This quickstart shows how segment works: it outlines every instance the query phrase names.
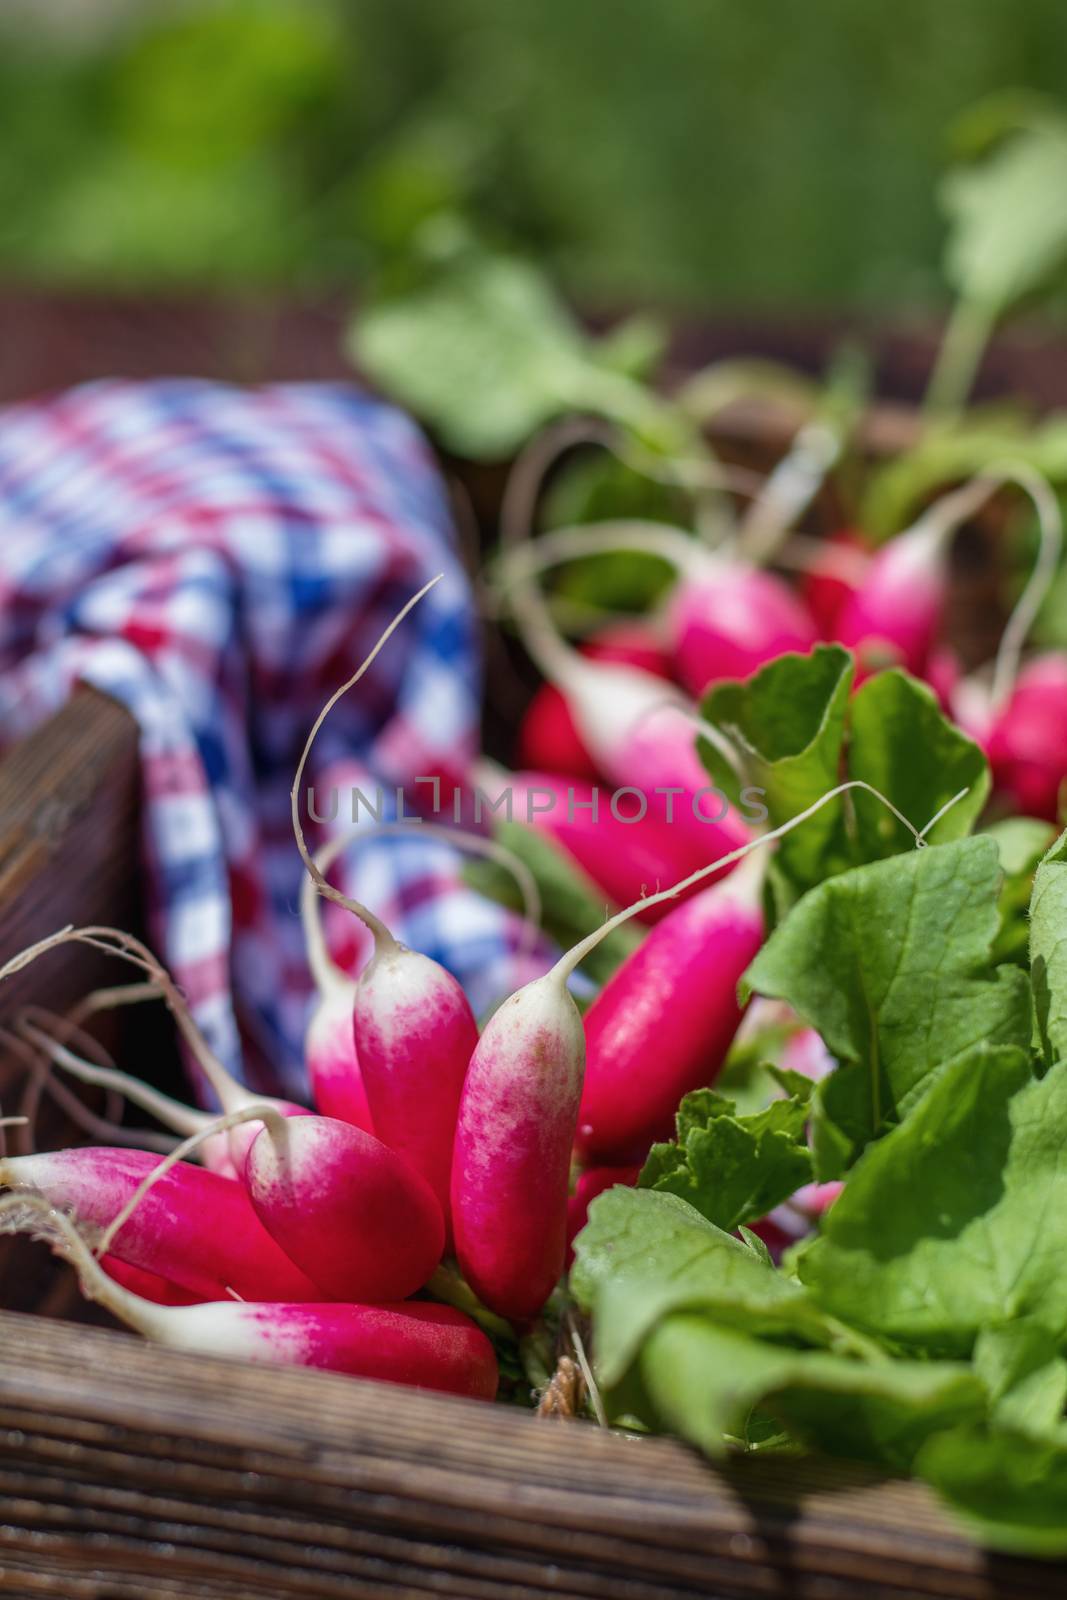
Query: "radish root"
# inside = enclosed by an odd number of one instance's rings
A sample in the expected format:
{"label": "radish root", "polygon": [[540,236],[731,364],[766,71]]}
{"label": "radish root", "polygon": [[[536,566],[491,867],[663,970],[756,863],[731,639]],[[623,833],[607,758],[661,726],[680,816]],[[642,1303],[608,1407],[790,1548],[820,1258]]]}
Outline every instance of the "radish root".
{"label": "radish root", "polygon": [[408,600],[384,630],[355,673],[331,695],[319,713],[305,742],[296,770],[290,794],[292,827],[299,852],[319,894],[341,905],[359,918],[372,934],[379,949],[395,949],[397,942],[383,921],[366,907],[344,895],[330,884],[317,865],[307,846],[300,820],[299,798],[304,771],[311,748],[326,717],[342,697],[359,682],[390,638],[410,612],[441,579],[444,574],[437,574]]}
{"label": "radish root", "polygon": [[187,1003],[176,983],[155,955],[138,939],[115,928],[93,925],[77,929],[69,925],[23,951],[0,968],[0,981],[20,971],[42,955],[66,942],[78,942],[105,953],[120,957],[147,974],[159,991],[198,1063],[223,1106],[233,1098],[235,1083],[228,1071],[212,1050],[193,1019]]}

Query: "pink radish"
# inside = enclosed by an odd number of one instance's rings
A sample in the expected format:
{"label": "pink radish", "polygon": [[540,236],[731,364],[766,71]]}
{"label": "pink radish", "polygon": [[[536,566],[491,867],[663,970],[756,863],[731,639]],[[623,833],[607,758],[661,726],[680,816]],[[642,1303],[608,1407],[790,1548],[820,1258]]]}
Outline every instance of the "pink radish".
{"label": "pink radish", "polygon": [[379,1138],[402,1155],[433,1189],[447,1218],[452,1141],[464,1075],[478,1036],[471,1007],[458,981],[436,962],[399,944],[379,917],[329,884],[307,850],[299,820],[300,789],[308,753],[326,716],[339,699],[358,682],[400,622],[438,580],[434,579],[409,600],[383,633],[358,671],[330,697],[314,724],[298,764],[291,793],[292,824],[300,854],[320,893],[353,912],[374,936],[374,953],[357,980],[354,1011],[356,1050],[374,1128]]}
{"label": "pink radish", "polygon": [[283,1121],[278,1131],[264,1125],[252,1144],[246,1161],[245,1180],[253,1207],[267,1231],[330,1298],[387,1301],[403,1299],[423,1286],[439,1263],[445,1245],[442,1210],[431,1188],[400,1156],[362,1129],[323,1116]]}
{"label": "pink radish", "polygon": [[[593,780],[599,776],[596,765],[580,738],[564,697],[552,683],[546,681],[536,691],[520,723],[516,748],[518,765]],[[580,653],[590,659],[628,664],[668,681],[671,676],[671,662],[654,628],[646,623],[635,620],[616,623],[605,627],[580,645]]]}
{"label": "pink radish", "polygon": [[[368,1133],[349,1124],[314,1115],[286,1120],[269,1105],[259,1102],[219,1120],[219,1131],[243,1121],[258,1129],[244,1163],[243,1182],[257,1216],[270,1236],[316,1283],[321,1294],[338,1299],[390,1300],[403,1298],[423,1286],[440,1261],[444,1243],[444,1222],[439,1204],[426,1182],[398,1155]],[[172,1169],[214,1130],[195,1134],[154,1167],[107,1225],[97,1249],[105,1252]]]}
{"label": "pink radish", "polygon": [[1061,794],[1067,774],[1067,653],[1051,652],[1033,658],[1020,671],[1007,700],[989,728],[985,742],[997,794],[1005,800],[1014,812],[1055,821],[1061,817]]}
{"label": "pink radish", "polygon": [[[289,1259],[261,1225],[243,1188],[233,1181],[184,1162],[167,1171],[123,1225],[109,1252],[143,1271],[152,1272],[204,1300],[223,1298],[231,1290],[243,1298],[270,1301],[322,1299],[322,1290]],[[0,1162],[0,1183],[11,1188],[34,1190],[55,1207],[71,1212],[81,1227],[97,1232],[108,1228],[144,1182],[162,1163],[158,1155],[126,1149],[86,1147],[7,1158]]]}
{"label": "pink radish", "polygon": [[[174,1126],[186,1118],[195,1125],[191,1138],[163,1161],[153,1164],[141,1185],[106,1220],[105,1246],[135,1220],[148,1194],[168,1179],[175,1159],[206,1143],[218,1147],[218,1135],[228,1134],[243,1185],[266,1232],[315,1281],[317,1297],[400,1299],[422,1286],[439,1262],[445,1244],[442,1208],[428,1185],[406,1160],[361,1129],[296,1108],[290,1117],[273,1102],[255,1101],[213,1061],[209,1069],[217,1075],[220,1098],[232,1093],[240,1104],[220,1120],[190,1111],[121,1073],[88,1066],[35,1030],[35,1035],[59,1061],[90,1081],[121,1089]],[[150,1263],[131,1257],[135,1265],[151,1267]],[[114,1253],[130,1255],[121,1243]],[[196,1034],[187,1020],[188,1037]],[[175,996],[171,1009],[181,1008]]]}
{"label": "pink radish", "polygon": [[771,660],[784,653],[807,652],[817,642],[818,632],[800,597],[779,577],[736,560],[707,558],[704,572],[694,572],[677,586],[667,606],[666,631],[672,642],[675,671],[683,686],[698,697],[713,683],[725,679],[744,679]]}
{"label": "pink radish", "polygon": [[724,881],[707,888],[667,915],[610,978],[585,1015],[587,1072],[578,1123],[577,1149],[583,1162],[601,1165],[643,1160],[653,1140],[671,1138],[675,1111],[686,1092],[711,1084],[720,1069],[741,1018],[736,987],[761,945],[764,925],[761,903],[764,864],[755,855]]}
{"label": "pink radish", "polygon": [[[563,1270],[567,1240],[568,1177],[581,1100],[585,1063],[585,1039],[581,1019],[566,984],[576,967],[612,930],[644,908],[640,902],[617,913],[561,957],[548,974],[519,990],[489,1020],[471,1059],[459,1110],[452,1173],[452,1215],[457,1258],[465,1278],[481,1301],[492,1310],[523,1323],[537,1314]],[[857,779],[834,788],[786,823],[652,898],[665,902],[798,826],[848,789],[861,788],[877,796],[922,844],[922,836],[877,790]],[[752,914],[737,918],[741,937],[747,944],[752,938]],[[655,1071],[655,1059],[639,1059],[635,1068],[645,1076]],[[729,1018],[736,1014],[736,996],[730,994],[725,1007]],[[743,877],[742,901],[746,904],[752,888]],[[708,979],[703,970],[693,977],[703,987]]]}
{"label": "pink radish", "polygon": [[171,1349],[275,1365],[303,1366],[487,1400],[494,1398],[497,1385],[496,1358],[488,1338],[469,1318],[448,1306],[433,1304],[240,1303],[231,1299],[189,1306],[159,1305],[130,1291],[107,1277],[68,1217],[31,1198],[11,1196],[0,1202],[0,1231],[29,1232],[44,1240],[78,1272],[83,1293],[149,1339]]}
{"label": "pink radish", "polygon": [[922,675],[942,620],[947,588],[946,546],[947,532],[940,524],[926,521],[895,537],[872,557],[866,578],[842,606],[833,629],[835,639],[856,652],[858,679],[888,666],[902,666],[915,675]]}
{"label": "pink radish", "polygon": [[938,500],[909,528],[876,551],[861,582],[843,604],[834,624],[833,637],[857,653],[857,681],[886,666],[902,666],[919,677],[926,671],[943,617],[948,581],[948,546],[954,531],[1006,484],[1015,483],[1031,496],[1040,495],[1042,480],[1026,466],[1012,463],[994,467]]}
{"label": "pink radish", "polygon": [[[543,537],[535,550],[517,552],[508,564],[513,577],[524,575],[512,588],[512,605],[522,629],[524,643],[543,673],[563,693],[579,733],[599,770],[615,785],[636,790],[637,803],[671,829],[690,869],[722,855],[748,837],[741,819],[713,789],[696,749],[691,708],[659,680],[635,667],[586,660],[566,644],[556,630],[538,589],[527,577],[560,549],[569,554],[595,548],[626,548],[626,533],[643,549],[650,536],[646,525],[626,525],[605,530],[590,528],[563,531]],[[665,545],[680,546],[677,560],[712,560],[677,530],[657,528],[657,536]]]}

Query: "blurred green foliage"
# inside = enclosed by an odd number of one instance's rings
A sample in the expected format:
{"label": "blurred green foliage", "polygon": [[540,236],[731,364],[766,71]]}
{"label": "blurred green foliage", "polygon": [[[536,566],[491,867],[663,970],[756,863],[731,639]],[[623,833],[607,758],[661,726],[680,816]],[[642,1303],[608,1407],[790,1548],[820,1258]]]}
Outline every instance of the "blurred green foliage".
{"label": "blurred green foliage", "polygon": [[972,102],[1006,86],[1063,95],[1067,12],[1062,0],[901,0],[891,5],[842,0],[354,0],[202,0],[134,5],[108,4],[98,25],[61,29],[28,6],[5,13],[0,40],[0,273],[43,280],[149,285],[185,283],[346,284],[401,261],[416,230],[431,216],[456,215],[545,259],[582,296],[732,305],[917,304],[943,299],[938,263],[944,233],[934,194],[952,120]]}

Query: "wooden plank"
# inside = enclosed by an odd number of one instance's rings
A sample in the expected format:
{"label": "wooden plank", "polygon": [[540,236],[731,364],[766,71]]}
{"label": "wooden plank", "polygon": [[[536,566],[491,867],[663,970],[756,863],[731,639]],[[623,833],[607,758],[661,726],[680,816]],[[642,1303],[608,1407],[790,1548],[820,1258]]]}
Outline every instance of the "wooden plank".
{"label": "wooden plank", "polygon": [[[79,689],[64,708],[11,748],[0,762],[0,962],[67,923],[105,922],[136,930],[139,773],[136,724],[125,709],[111,698],[89,687]],[[116,981],[116,963],[81,946],[67,944],[0,986],[0,1020],[31,999],[62,1011],[100,982]],[[47,1308],[58,1314],[78,1304],[67,1279],[58,1279],[46,1257],[20,1240],[0,1243],[0,1268],[4,1275],[4,1304],[13,1309]],[[46,1099],[41,1106],[37,1135],[42,1146],[53,1147],[82,1137]],[[17,1109],[24,1072],[23,1062],[0,1054],[0,1104],[7,1113]]]}
{"label": "wooden plank", "polygon": [[[129,927],[134,914],[137,873],[137,812],[139,785],[136,726],[124,706],[87,686],[77,691],[67,705],[30,735],[13,746],[0,763],[0,962],[64,924],[116,919]],[[101,960],[85,949],[72,946],[49,955],[46,982],[32,969],[8,981],[0,998],[4,1011],[32,995],[58,1007],[81,994],[82,979],[101,970]]]}
{"label": "wooden plank", "polygon": [[625,1438],[584,1424],[539,1421],[530,1414],[303,1371],[271,1369],[162,1352],[129,1336],[0,1313],[0,1594],[191,1596],[463,1596],[470,1600],[523,1600],[547,1594],[583,1600],[665,1600],[669,1597],[794,1597],[809,1600],[1037,1600],[1055,1593],[1063,1570],[1037,1563],[988,1559],[950,1524],[923,1489],[822,1462],[749,1460],[720,1474],[670,1440]]}

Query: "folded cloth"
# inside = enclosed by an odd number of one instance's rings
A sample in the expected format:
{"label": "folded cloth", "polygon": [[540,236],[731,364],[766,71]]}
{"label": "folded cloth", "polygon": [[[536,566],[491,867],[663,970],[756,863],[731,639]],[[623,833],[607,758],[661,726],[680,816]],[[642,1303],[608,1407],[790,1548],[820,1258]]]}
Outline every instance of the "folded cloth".
{"label": "folded cloth", "polygon": [[[387,816],[395,793],[426,773],[463,771],[476,746],[480,680],[476,622],[441,483],[421,434],[403,415],[347,386],[294,383],[248,391],[199,381],[167,380],[148,383],[103,382],[0,411],[0,736],[9,743],[59,707],[82,680],[124,702],[139,725],[144,797],[141,843],[148,933],[190,1000],[195,1018],[222,1059],[258,1091],[305,1096],[302,1039],[312,992],[297,908],[303,870],[290,830],[289,789],[304,740],[323,702],[357,667],[390,617],[437,571],[444,575],[324,724],[307,769],[307,787],[382,792]],[[360,871],[372,871],[373,905],[402,938],[442,961],[466,984],[477,1009],[507,990],[518,920],[463,889],[452,848],[403,838],[342,862],[334,881],[357,893]],[[332,913],[328,926],[351,964],[365,951]]]}

